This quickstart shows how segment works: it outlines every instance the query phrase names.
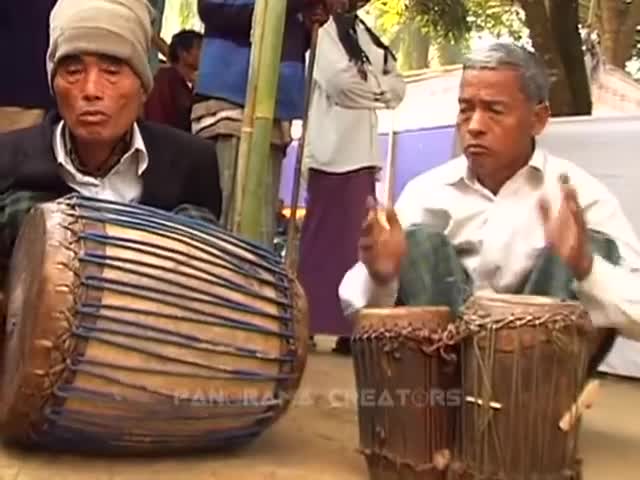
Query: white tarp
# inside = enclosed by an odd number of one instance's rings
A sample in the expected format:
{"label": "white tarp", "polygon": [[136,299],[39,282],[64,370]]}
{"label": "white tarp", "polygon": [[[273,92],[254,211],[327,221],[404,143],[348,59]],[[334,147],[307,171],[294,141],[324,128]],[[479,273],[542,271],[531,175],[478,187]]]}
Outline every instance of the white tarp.
{"label": "white tarp", "polygon": [[[571,160],[604,182],[619,200],[623,209],[630,220],[637,234],[640,230],[640,133],[640,115],[635,116],[589,117],[554,119],[541,138],[541,144],[557,155]],[[640,343],[624,339],[618,339],[613,350],[604,363],[601,370],[609,373],[640,378]]]}

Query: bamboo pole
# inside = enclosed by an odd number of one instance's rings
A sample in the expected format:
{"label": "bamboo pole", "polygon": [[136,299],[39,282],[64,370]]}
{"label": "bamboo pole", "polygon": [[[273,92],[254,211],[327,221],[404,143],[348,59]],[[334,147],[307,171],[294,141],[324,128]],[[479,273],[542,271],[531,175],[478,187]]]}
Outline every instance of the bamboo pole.
{"label": "bamboo pole", "polygon": [[300,188],[302,172],[302,165],[304,158],[304,153],[306,142],[306,136],[312,93],[313,78],[316,59],[319,25],[314,24],[312,29],[308,71],[305,91],[304,110],[302,133],[298,143],[297,155],[294,173],[292,192],[291,211],[287,235],[287,247],[285,259],[285,263],[290,272],[297,272],[298,254],[298,239],[299,235],[297,223],[297,212],[299,200]]}
{"label": "bamboo pole", "polygon": [[387,155],[386,164],[386,171],[387,171],[385,187],[385,207],[392,207],[393,203],[395,186],[396,173],[395,148],[395,109],[389,113],[391,113],[391,118],[390,127],[388,135]]}
{"label": "bamboo pole", "polygon": [[254,122],[252,136],[246,169],[246,182],[241,196],[242,201],[238,206],[240,217],[238,233],[257,242],[270,241],[264,235],[264,209],[268,208],[271,215],[275,216],[275,212],[271,212],[272,204],[264,205],[265,189],[269,187],[270,182],[265,182],[265,178],[270,174],[271,142],[283,40],[287,2],[280,0],[262,0],[266,5],[263,32],[260,48],[254,58],[257,64],[257,86],[255,100]]}
{"label": "bamboo pole", "polygon": [[233,206],[228,213],[229,218],[224,219],[227,228],[238,234],[240,226],[240,216],[244,202],[244,192],[246,175],[254,129],[254,118],[258,81],[260,76],[258,60],[261,51],[264,34],[266,8],[268,0],[257,0],[255,5],[251,37],[252,45],[246,95],[241,132],[234,183],[234,188],[230,198]]}

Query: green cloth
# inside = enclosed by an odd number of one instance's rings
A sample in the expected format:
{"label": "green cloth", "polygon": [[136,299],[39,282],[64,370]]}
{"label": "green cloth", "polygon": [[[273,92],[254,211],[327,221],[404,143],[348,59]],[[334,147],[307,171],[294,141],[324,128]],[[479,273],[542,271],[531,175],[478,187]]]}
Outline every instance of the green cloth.
{"label": "green cloth", "polygon": [[[473,281],[463,266],[454,247],[443,233],[431,231],[426,226],[416,225],[407,230],[408,253],[402,265],[399,286],[398,304],[410,306],[448,305],[456,314],[473,293]],[[574,277],[570,271],[556,255],[548,250],[541,255],[525,283],[519,291],[508,293],[548,296],[564,299],[576,300],[577,296],[573,288]],[[617,246],[614,241],[601,232],[589,231],[593,253],[614,264],[619,264],[620,256]]]}
{"label": "green cloth", "polygon": [[[441,305],[448,305],[456,316],[466,301],[473,294],[473,282],[460,261],[454,247],[443,233],[431,231],[426,227],[418,225],[407,229],[408,253],[402,265],[399,284],[398,305],[416,306]],[[551,250],[546,250],[539,258],[521,289],[512,293],[553,297],[563,300],[577,300],[577,295],[573,288],[574,276],[566,265]],[[589,230],[592,252],[615,265],[619,265],[621,257],[616,243],[601,231]],[[601,336],[590,357],[587,373],[592,376],[613,346],[617,333],[615,329],[598,329]]]}
{"label": "green cloth", "polygon": [[3,286],[5,278],[14,245],[24,218],[29,212],[34,205],[53,200],[58,196],[51,193],[47,193],[24,191],[8,191],[0,195],[0,281]]}

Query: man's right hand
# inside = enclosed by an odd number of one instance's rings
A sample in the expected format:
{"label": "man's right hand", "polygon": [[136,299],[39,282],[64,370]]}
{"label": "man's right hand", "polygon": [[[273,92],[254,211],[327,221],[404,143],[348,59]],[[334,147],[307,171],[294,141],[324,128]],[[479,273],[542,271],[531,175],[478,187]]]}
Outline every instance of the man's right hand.
{"label": "man's right hand", "polygon": [[385,285],[398,278],[402,261],[407,251],[407,246],[404,232],[395,212],[391,207],[381,211],[377,206],[374,199],[370,197],[367,201],[368,215],[363,225],[359,245],[359,259],[366,267],[371,278],[378,284]]}

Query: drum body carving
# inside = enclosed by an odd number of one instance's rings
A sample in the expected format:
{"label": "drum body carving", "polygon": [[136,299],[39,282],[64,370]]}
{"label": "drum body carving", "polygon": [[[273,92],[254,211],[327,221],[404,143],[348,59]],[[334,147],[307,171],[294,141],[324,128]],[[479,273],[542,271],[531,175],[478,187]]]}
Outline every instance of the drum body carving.
{"label": "drum body carving", "polygon": [[588,314],[578,303],[555,301],[544,297],[487,294],[471,297],[461,313],[461,327],[468,332],[462,344],[462,379],[464,394],[460,439],[462,473],[459,478],[470,479],[566,480],[580,478],[581,469],[577,451],[579,422],[564,432],[558,425],[576,401],[584,385],[589,354],[587,336]]}
{"label": "drum body carving", "polygon": [[209,225],[153,209],[73,196],[34,208],[25,221],[15,248],[11,264],[0,412],[3,434],[15,442],[47,448],[114,453],[154,452],[224,448],[248,442],[269,427],[285,411],[297,389],[307,358],[308,320],[304,294],[273,253]]}
{"label": "drum body carving", "polygon": [[461,398],[456,347],[447,342],[445,332],[452,319],[449,308],[398,307],[386,309],[365,309],[360,313],[352,341],[352,349],[359,400],[358,406],[360,449],[366,458],[371,480],[440,480],[446,478],[446,470],[453,450],[456,425]]}

